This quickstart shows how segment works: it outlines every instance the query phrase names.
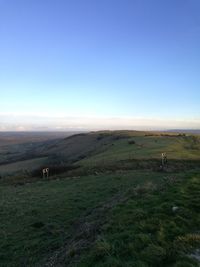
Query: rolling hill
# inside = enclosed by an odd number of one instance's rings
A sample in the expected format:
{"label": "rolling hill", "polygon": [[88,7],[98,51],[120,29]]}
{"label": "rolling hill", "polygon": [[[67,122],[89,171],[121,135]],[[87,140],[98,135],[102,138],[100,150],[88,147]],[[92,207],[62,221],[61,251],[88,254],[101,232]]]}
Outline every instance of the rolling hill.
{"label": "rolling hill", "polygon": [[[11,149],[12,163],[1,163],[0,172],[4,169],[5,173],[0,181],[0,266],[6,267],[17,266],[41,267],[45,266],[110,267],[122,267],[126,266],[137,267],[198,267],[200,242],[199,228],[200,222],[200,136],[185,133],[122,131],[103,131],[77,134],[68,137],[45,141],[36,142],[30,147],[15,155]],[[48,166],[50,170],[50,179],[41,179],[41,166]],[[161,169],[161,152],[167,153],[168,164]],[[10,175],[6,175],[6,169],[10,169]],[[16,144],[20,147],[24,149],[24,144]],[[17,166],[21,168],[16,171]]]}

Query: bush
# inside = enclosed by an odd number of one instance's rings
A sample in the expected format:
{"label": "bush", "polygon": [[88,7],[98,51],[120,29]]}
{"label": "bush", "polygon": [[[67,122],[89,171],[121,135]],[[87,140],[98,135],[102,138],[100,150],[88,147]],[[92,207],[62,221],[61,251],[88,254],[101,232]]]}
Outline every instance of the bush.
{"label": "bush", "polygon": [[131,145],[133,144],[135,144],[137,143],[133,140],[131,140],[127,143]]}

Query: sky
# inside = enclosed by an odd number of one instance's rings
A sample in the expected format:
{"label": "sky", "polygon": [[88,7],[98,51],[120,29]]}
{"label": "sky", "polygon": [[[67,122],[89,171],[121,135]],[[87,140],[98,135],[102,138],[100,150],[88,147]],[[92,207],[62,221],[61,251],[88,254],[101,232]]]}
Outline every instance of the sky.
{"label": "sky", "polygon": [[27,0],[0,0],[0,131],[13,130],[55,130],[82,129],[86,130],[111,129],[145,129],[149,130],[158,129],[184,128],[200,129],[200,0],[194,0]]}

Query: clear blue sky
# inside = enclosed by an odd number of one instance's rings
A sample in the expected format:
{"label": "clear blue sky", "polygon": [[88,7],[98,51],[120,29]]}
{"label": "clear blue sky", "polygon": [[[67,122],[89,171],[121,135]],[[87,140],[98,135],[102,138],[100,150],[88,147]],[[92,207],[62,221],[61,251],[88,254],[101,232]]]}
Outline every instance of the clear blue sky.
{"label": "clear blue sky", "polygon": [[86,117],[90,116],[97,117],[115,118],[131,117],[190,120],[195,119],[200,123],[200,0],[194,0],[33,0],[0,0],[0,111],[1,117],[7,115],[7,123],[9,123],[9,114],[16,115],[16,121],[23,124],[23,120],[20,122],[20,116],[47,116]]}

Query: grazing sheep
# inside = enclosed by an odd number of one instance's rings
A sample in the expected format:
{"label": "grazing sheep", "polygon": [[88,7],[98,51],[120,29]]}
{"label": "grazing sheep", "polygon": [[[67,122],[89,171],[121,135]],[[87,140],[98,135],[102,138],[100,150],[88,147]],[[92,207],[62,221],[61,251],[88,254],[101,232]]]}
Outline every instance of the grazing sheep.
{"label": "grazing sheep", "polygon": [[42,171],[43,175],[43,178],[47,177],[48,179],[49,175],[49,168],[44,168]]}

